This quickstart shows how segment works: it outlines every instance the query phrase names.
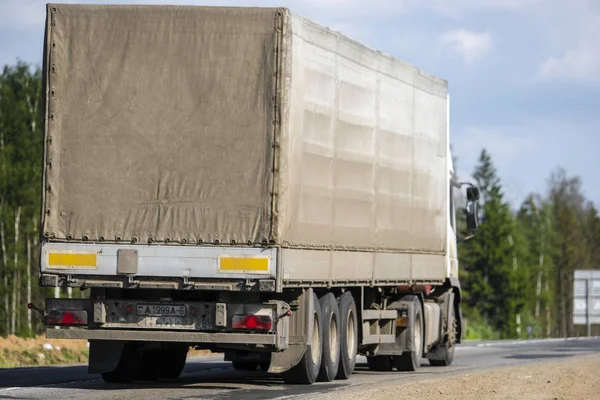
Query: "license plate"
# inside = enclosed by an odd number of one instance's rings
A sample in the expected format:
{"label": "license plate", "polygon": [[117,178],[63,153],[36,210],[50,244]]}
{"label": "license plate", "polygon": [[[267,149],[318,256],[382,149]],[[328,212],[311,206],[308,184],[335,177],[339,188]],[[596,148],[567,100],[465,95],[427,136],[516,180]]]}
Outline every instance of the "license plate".
{"label": "license plate", "polygon": [[142,316],[169,316],[186,317],[186,305],[169,305],[137,304],[137,315]]}

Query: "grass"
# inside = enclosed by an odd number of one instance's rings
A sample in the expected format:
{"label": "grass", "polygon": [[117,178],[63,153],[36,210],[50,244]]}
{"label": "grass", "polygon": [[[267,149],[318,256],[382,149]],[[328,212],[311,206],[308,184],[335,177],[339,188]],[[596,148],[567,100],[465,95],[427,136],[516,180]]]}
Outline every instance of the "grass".
{"label": "grass", "polygon": [[12,335],[5,338],[0,337],[0,368],[10,368],[32,366],[43,366],[54,365],[86,363],[89,356],[89,352],[86,340],[60,340],[46,339],[45,336],[41,336],[30,338],[23,338]]}
{"label": "grass", "polygon": [[[86,340],[68,340],[48,339],[44,336],[40,336],[32,338],[21,338],[12,335],[6,338],[0,337],[0,368],[11,368],[35,366],[67,365],[80,364],[87,364],[89,357],[89,349]],[[205,350],[190,350],[188,356],[207,355],[209,352]]]}
{"label": "grass", "polygon": [[54,349],[48,350],[42,348],[40,349],[24,349],[20,350],[4,349],[0,352],[0,368],[11,368],[33,366],[45,366],[71,364],[79,364],[87,362],[90,353],[86,350],[78,350],[62,349],[58,351]]}
{"label": "grass", "polygon": [[467,340],[495,340],[500,339],[500,335],[489,325],[481,322],[475,322],[469,324],[466,331],[465,338]]}

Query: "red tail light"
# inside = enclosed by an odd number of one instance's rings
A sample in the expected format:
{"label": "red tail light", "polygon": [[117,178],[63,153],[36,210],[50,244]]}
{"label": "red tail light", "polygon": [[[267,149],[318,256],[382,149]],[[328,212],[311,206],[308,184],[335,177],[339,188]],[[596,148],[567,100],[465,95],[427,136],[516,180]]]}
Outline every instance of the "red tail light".
{"label": "red tail light", "polygon": [[48,325],[87,325],[87,311],[83,310],[69,311],[53,310],[49,312],[46,321]]}
{"label": "red tail light", "polygon": [[260,330],[268,331],[272,330],[273,323],[271,316],[265,315],[258,315],[251,314],[247,315],[236,315],[233,317],[232,326],[233,329]]}

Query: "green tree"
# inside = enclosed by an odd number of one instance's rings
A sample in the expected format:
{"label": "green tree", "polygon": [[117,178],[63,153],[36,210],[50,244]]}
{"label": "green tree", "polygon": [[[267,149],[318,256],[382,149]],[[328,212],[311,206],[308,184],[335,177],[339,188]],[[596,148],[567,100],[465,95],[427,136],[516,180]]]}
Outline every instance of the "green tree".
{"label": "green tree", "polygon": [[[466,307],[466,313],[468,318],[473,319],[483,318],[484,323],[488,323],[487,318],[492,308],[492,304],[488,295],[493,291],[489,285],[489,270],[488,266],[481,263],[482,254],[487,251],[481,238],[481,234],[482,228],[474,238],[467,242],[461,243],[461,248],[459,252],[459,259],[461,267],[460,274],[461,282],[464,292],[464,303]],[[474,176],[482,194],[480,204],[485,202],[486,198],[485,194],[490,184],[487,179],[484,181],[481,176],[482,170],[484,168],[486,177],[492,176],[495,177],[495,172],[491,163],[491,159],[486,151],[483,149],[479,161],[479,165],[476,170]],[[467,236],[465,231],[466,227],[464,224],[457,224],[461,235]]]}
{"label": "green tree", "polygon": [[517,216],[518,229],[523,235],[527,249],[524,262],[528,267],[529,274],[526,278],[531,283],[530,292],[526,307],[531,318],[530,323],[535,327],[534,334],[548,337],[552,336],[552,328],[555,324],[556,308],[555,289],[556,273],[553,261],[557,237],[554,228],[552,205],[537,195],[531,194],[523,202]]}
{"label": "green tree", "polygon": [[562,168],[551,175],[549,197],[553,211],[554,228],[557,233],[556,251],[553,258],[553,262],[556,266],[556,295],[558,303],[558,312],[557,319],[559,336],[565,337],[574,335],[573,316],[573,277],[575,269],[583,269],[590,268],[590,249],[586,237],[586,224],[585,199],[581,191],[581,181],[579,177],[569,177]]}
{"label": "green tree", "polygon": [[481,192],[481,203],[480,229],[472,240],[465,243],[461,260],[466,302],[468,309],[479,314],[504,337],[515,337],[518,333],[518,316],[527,301],[522,294],[526,291],[527,280],[523,278],[525,265],[518,263],[524,252],[523,239],[518,232],[509,206],[504,200],[504,194],[490,155],[484,148],[481,154],[473,176]]}
{"label": "green tree", "polygon": [[600,269],[600,216],[597,209],[593,203],[590,203],[587,207],[585,218],[585,233],[587,246],[589,250],[589,262],[590,268],[596,269]]}
{"label": "green tree", "polygon": [[19,63],[13,67],[4,67],[0,79],[0,251],[0,269],[2,273],[0,284],[0,292],[4,305],[0,310],[0,332],[5,335],[18,333],[29,334],[40,326],[35,327],[31,322],[31,314],[25,306],[28,300],[40,300],[42,292],[37,286],[37,252],[35,248],[37,243],[40,206],[42,143],[42,104],[41,73],[39,68],[33,69],[27,64]]}

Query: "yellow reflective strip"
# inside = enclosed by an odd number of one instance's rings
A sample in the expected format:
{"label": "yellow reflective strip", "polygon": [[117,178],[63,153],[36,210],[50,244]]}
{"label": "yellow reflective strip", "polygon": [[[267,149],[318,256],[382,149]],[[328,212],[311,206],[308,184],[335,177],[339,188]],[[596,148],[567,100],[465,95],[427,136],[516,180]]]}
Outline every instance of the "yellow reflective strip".
{"label": "yellow reflective strip", "polygon": [[263,257],[219,257],[219,270],[225,272],[243,272],[247,271],[258,272],[268,272],[269,268],[269,258]]}
{"label": "yellow reflective strip", "polygon": [[49,253],[48,260],[48,266],[69,267],[97,267],[97,253]]}

